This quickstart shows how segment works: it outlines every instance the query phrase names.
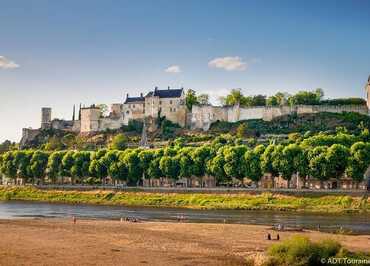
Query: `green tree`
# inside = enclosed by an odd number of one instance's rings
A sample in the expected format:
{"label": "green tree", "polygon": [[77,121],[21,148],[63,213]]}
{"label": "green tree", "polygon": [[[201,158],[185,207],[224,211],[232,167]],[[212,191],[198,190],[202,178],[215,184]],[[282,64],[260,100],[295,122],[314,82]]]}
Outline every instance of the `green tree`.
{"label": "green tree", "polygon": [[275,96],[271,96],[267,98],[266,101],[266,105],[269,106],[279,106],[278,98]]}
{"label": "green tree", "polygon": [[177,180],[179,176],[180,172],[180,166],[178,157],[163,156],[160,161],[160,168],[163,174],[167,177],[172,179],[173,180]]}
{"label": "green tree", "polygon": [[52,136],[45,145],[44,148],[45,150],[50,151],[62,150],[65,147],[61,141],[59,137],[55,136]]}
{"label": "green tree", "polygon": [[151,162],[155,159],[156,153],[154,150],[143,150],[138,154],[140,162],[140,166],[143,171],[143,178],[145,179],[149,179],[149,181],[151,177],[149,173],[150,165]]}
{"label": "green tree", "polygon": [[244,156],[247,150],[247,147],[243,145],[238,145],[240,146],[231,146],[224,149],[223,152],[225,161],[224,168],[225,172],[228,176],[228,177],[232,178],[234,177],[240,180],[242,180],[245,176],[246,171],[245,166],[246,168],[245,158]]}
{"label": "green tree", "polygon": [[204,105],[208,105],[209,103],[209,95],[207,94],[199,94],[201,95],[197,96],[196,101],[199,104]]}
{"label": "green tree", "polygon": [[214,176],[216,180],[216,184],[218,185],[222,183],[228,182],[231,180],[230,179],[227,174],[226,174],[224,169],[225,161],[222,151],[214,157],[208,161],[207,162],[207,171],[210,175]]}
{"label": "green tree", "polygon": [[206,174],[206,168],[207,162],[211,157],[212,150],[210,146],[206,145],[205,145],[198,147],[193,150],[190,155],[193,162],[193,175],[198,177],[201,178]]}
{"label": "green tree", "polygon": [[333,144],[332,146],[328,148],[327,152],[326,159],[328,163],[328,169],[327,169],[329,177],[341,178],[343,175],[347,166],[349,155],[350,157],[349,149],[343,145],[339,144]]}
{"label": "green tree", "polygon": [[78,178],[81,183],[82,183],[84,177],[87,177],[89,174],[89,169],[90,163],[91,153],[87,151],[78,151],[73,154],[73,166],[71,167],[71,171],[72,177]]}
{"label": "green tree", "polygon": [[236,132],[236,136],[239,138],[244,138],[247,134],[247,125],[244,123],[242,123],[237,127]]}
{"label": "green tree", "polygon": [[[109,176],[111,176],[114,181],[118,181],[116,180],[123,181],[128,181],[129,170],[127,166],[123,161],[119,160],[115,160],[111,162],[111,163],[108,170]],[[117,154],[118,158],[120,157],[120,154]]]}
{"label": "green tree", "polygon": [[263,172],[261,166],[261,158],[260,154],[258,150],[254,149],[255,150],[248,150],[245,154],[245,161],[246,165],[245,170],[245,176],[254,181],[257,186],[263,175]]}
{"label": "green tree", "polygon": [[107,151],[106,149],[102,149],[92,153],[91,157],[91,161],[89,167],[89,172],[90,176],[97,178],[104,183],[103,180],[105,181],[105,179],[108,175],[108,170],[104,163],[104,161],[103,157],[106,155]]}
{"label": "green tree", "polygon": [[128,138],[123,134],[121,133],[114,136],[110,145],[110,149],[117,150],[125,150],[127,148],[128,140]]}
{"label": "green tree", "polygon": [[15,179],[17,175],[17,168],[15,163],[14,156],[12,151],[9,151],[2,155],[2,167],[1,172],[8,178]]}
{"label": "green tree", "polygon": [[75,152],[73,151],[69,151],[63,156],[62,163],[62,171],[61,175],[66,177],[70,177],[73,185],[74,180],[72,176],[71,169],[74,164],[74,156],[73,156]]}
{"label": "green tree", "polygon": [[32,178],[32,175],[30,167],[30,161],[33,155],[33,151],[23,151],[19,150],[21,151],[15,151],[13,152],[14,158],[14,162],[17,168],[17,177],[22,179],[24,185],[25,184],[27,180],[27,179]]}
{"label": "green tree", "polygon": [[55,184],[57,177],[61,176],[63,172],[63,168],[62,161],[64,156],[66,152],[62,151],[57,151],[50,154],[50,155],[48,159],[47,170],[48,177],[52,180],[53,184],[54,182]]}
{"label": "green tree", "polygon": [[319,180],[320,180],[321,184],[320,184],[322,189],[323,187],[323,182],[329,179],[330,177],[328,169],[327,152],[328,148],[325,146],[318,146],[320,147],[316,147],[308,153],[309,163],[309,170],[310,176],[311,176]]}
{"label": "green tree", "polygon": [[150,163],[147,171],[148,177],[151,179],[157,179],[163,176],[163,174],[160,168],[160,163],[161,157],[155,157]]}
{"label": "green tree", "polygon": [[43,184],[46,173],[46,170],[48,162],[48,155],[46,152],[40,151],[39,150],[34,152],[30,162],[30,169],[33,177],[40,180],[41,184],[42,182]]}
{"label": "green tree", "polygon": [[270,173],[273,178],[277,176],[279,174],[278,170],[274,167],[273,163],[275,158],[274,157],[274,152],[277,148],[278,147],[274,144],[270,144],[270,145],[266,147],[266,148],[261,156],[261,167],[263,172],[266,173]]}
{"label": "green tree", "polygon": [[282,155],[280,158],[279,167],[280,172],[283,178],[288,181],[288,187],[292,176],[295,172],[299,179],[299,175],[304,177],[308,171],[308,161],[306,156],[303,150],[299,145],[295,144],[291,144],[283,148]]}
{"label": "green tree", "polygon": [[247,105],[246,101],[241,91],[241,89],[232,89],[230,93],[226,96],[225,100],[225,104],[228,105],[234,105],[239,104],[244,106]]}
{"label": "green tree", "polygon": [[350,155],[347,166],[346,171],[347,176],[348,176],[354,180],[356,184],[356,188],[358,188],[358,186],[359,182],[363,181],[365,172],[366,172],[370,165],[370,143],[358,142],[357,141],[350,149]]}
{"label": "green tree", "polygon": [[187,108],[190,112],[192,110],[192,106],[196,104],[199,104],[196,94],[194,90],[189,89],[186,93],[185,99],[185,103],[187,107]]}
{"label": "green tree", "polygon": [[177,155],[179,163],[180,169],[179,176],[187,178],[192,176],[194,173],[194,167],[193,169],[194,163],[191,156],[194,148],[186,147],[180,150],[178,155]]}
{"label": "green tree", "polygon": [[127,166],[128,170],[128,185],[139,185],[140,182],[143,174],[143,170],[141,167],[139,155],[140,151],[139,149],[134,149],[136,150],[129,150],[124,152],[120,158],[121,159],[122,157],[122,162]]}

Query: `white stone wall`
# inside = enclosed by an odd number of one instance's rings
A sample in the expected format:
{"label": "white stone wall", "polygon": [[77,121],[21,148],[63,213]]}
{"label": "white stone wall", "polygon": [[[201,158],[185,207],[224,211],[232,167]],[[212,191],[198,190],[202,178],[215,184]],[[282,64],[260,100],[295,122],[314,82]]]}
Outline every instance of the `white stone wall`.
{"label": "white stone wall", "polygon": [[238,106],[217,107],[208,105],[202,106],[196,105],[192,107],[191,122],[191,129],[199,129],[208,130],[210,126],[213,122],[220,121],[234,122],[253,119],[262,119],[266,121],[270,121],[278,117],[295,113],[300,114],[304,114],[324,112],[336,113],[349,112],[353,112],[367,115],[369,111],[366,106],[356,105],[343,105],[339,106],[321,105],[302,105],[290,107],[291,106],[271,107],[261,107],[241,108]]}
{"label": "white stone wall", "polygon": [[124,126],[124,122],[123,118],[119,118],[115,119],[114,118],[104,117],[106,118],[101,118],[99,121],[99,131],[103,131],[107,129],[119,129],[123,124]]}
{"label": "white stone wall", "polygon": [[240,108],[240,113],[239,120],[256,119],[263,119],[264,117],[264,113],[266,112],[266,108],[264,107],[256,107],[254,108]]}

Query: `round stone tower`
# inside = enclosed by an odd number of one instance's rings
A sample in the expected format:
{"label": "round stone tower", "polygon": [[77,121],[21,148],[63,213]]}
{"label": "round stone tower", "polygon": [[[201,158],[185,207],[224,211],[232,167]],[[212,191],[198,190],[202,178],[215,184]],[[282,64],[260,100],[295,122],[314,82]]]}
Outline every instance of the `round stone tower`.
{"label": "round stone tower", "polygon": [[51,113],[52,109],[48,107],[43,107],[41,110],[41,129],[45,129],[50,128],[51,124]]}

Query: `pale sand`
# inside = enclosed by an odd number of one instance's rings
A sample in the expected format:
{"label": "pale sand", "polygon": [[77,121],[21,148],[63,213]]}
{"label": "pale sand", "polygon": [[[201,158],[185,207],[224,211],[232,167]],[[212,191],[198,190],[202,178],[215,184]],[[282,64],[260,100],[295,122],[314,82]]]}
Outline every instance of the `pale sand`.
{"label": "pale sand", "polygon": [[[265,241],[267,232],[272,232],[272,237],[276,238],[276,232],[271,231],[265,226],[216,224],[149,222],[136,223],[101,220],[77,220],[77,224],[73,224],[72,219],[30,219],[26,220],[0,220],[0,265],[162,265],[243,265],[246,256],[250,254],[264,251],[270,245],[276,241]],[[285,239],[294,234],[300,234],[308,236],[314,240],[325,238],[330,238],[338,240],[347,248],[358,251],[370,251],[370,236],[366,235],[358,236],[347,236],[308,231],[299,233],[289,232],[279,232],[281,239]]]}

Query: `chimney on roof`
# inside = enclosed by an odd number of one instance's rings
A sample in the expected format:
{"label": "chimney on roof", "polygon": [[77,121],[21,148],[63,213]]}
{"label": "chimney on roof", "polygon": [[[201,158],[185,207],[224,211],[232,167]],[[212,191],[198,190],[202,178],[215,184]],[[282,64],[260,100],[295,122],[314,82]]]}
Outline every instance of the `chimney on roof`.
{"label": "chimney on roof", "polygon": [[143,93],[140,93],[140,97],[143,97]]}
{"label": "chimney on roof", "polygon": [[170,86],[168,86],[168,90],[170,90]]}

